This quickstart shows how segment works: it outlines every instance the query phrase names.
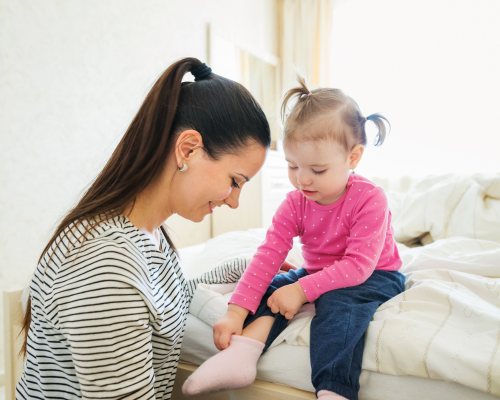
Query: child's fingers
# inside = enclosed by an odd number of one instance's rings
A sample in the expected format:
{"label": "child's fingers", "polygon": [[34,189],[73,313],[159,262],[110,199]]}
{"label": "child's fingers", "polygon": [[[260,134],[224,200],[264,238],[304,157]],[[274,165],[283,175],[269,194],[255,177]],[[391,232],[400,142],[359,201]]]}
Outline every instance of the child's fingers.
{"label": "child's fingers", "polygon": [[223,331],[220,336],[219,341],[220,350],[223,350],[230,346],[229,345],[229,344],[231,336],[231,332],[227,331]]}
{"label": "child's fingers", "polygon": [[284,316],[285,316],[286,319],[291,320],[294,316],[294,314],[288,311],[287,311]]}
{"label": "child's fingers", "polygon": [[213,336],[214,344],[218,350],[221,350],[219,343],[220,333],[220,331],[214,328],[213,331]]}
{"label": "child's fingers", "polygon": [[268,307],[271,308],[274,301],[273,296],[272,294],[268,299],[267,304]]}
{"label": "child's fingers", "polygon": [[295,270],[298,268],[285,261],[282,265],[280,269],[287,272],[291,270]]}
{"label": "child's fingers", "polygon": [[[274,295],[272,295],[268,298],[267,305],[271,310],[274,313],[280,312],[279,311],[279,307],[277,307],[277,302],[274,301]],[[277,309],[278,311],[276,311]]]}

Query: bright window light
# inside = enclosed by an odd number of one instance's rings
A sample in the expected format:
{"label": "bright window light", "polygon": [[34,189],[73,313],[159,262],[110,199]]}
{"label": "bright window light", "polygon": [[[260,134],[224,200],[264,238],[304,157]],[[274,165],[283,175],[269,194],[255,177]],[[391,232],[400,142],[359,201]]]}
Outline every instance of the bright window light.
{"label": "bright window light", "polygon": [[[392,123],[392,131],[387,140],[379,149],[369,145],[357,172],[369,177],[423,176],[430,174],[454,173],[465,174],[492,172],[500,172],[500,27],[498,17],[500,13],[500,0],[459,0],[336,0],[334,4],[331,61],[331,86],[340,88],[357,101],[364,115],[381,111]],[[371,126],[369,141],[373,143],[373,124],[367,124]]]}

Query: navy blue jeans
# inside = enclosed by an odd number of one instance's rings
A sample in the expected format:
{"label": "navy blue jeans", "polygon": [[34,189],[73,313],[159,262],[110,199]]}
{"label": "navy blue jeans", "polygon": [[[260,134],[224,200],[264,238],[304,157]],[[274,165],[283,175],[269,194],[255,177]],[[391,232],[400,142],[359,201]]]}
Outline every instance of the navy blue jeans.
{"label": "navy blue jeans", "polygon": [[[316,396],[319,390],[328,390],[334,392],[351,400],[358,400],[359,382],[363,353],[365,332],[376,310],[379,306],[405,290],[405,276],[398,272],[375,270],[373,274],[361,285],[333,290],[322,295],[315,302],[316,314],[311,323],[310,342],[310,355],[312,371],[312,383],[316,390]],[[286,328],[288,320],[280,314],[273,314],[267,304],[268,299],[276,289],[297,282],[299,278],[308,275],[305,269],[301,268],[275,276],[254,315],[248,315],[244,324],[244,328],[256,319],[263,316],[274,316],[275,319],[263,351],[264,353],[280,333]]]}

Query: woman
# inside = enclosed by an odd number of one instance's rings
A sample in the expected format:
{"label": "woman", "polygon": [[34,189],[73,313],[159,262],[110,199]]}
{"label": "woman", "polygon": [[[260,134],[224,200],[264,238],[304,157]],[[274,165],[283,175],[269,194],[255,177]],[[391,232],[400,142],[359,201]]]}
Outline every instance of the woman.
{"label": "woman", "polygon": [[[171,65],[158,79],[105,167],[77,205],[63,220],[44,250],[30,286],[30,294],[24,326],[25,335],[23,375],[17,386],[15,398],[88,399],[170,399],[176,372],[189,302],[188,286],[180,268],[175,249],[162,224],[174,213],[198,223],[217,206],[237,207],[241,188],[262,166],[270,140],[269,125],[259,105],[246,89],[234,82],[211,73],[211,69],[195,58],[186,58]],[[195,82],[181,82],[187,71],[195,75]]]}

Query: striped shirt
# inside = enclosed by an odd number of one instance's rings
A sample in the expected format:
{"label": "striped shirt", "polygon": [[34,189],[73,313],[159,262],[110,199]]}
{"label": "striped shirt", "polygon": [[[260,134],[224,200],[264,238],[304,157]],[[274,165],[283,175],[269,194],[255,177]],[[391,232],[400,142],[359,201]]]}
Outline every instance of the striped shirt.
{"label": "striped shirt", "polygon": [[[190,298],[197,284],[189,286],[182,273],[177,256],[161,234],[161,250],[124,216],[121,215],[101,223],[87,234],[85,241],[78,239],[84,228],[73,224],[65,230],[69,238],[55,241],[38,266],[30,285],[32,320],[29,331],[27,353],[22,376],[16,388],[16,399],[170,399],[173,388]],[[70,240],[78,244],[70,247]]]}

